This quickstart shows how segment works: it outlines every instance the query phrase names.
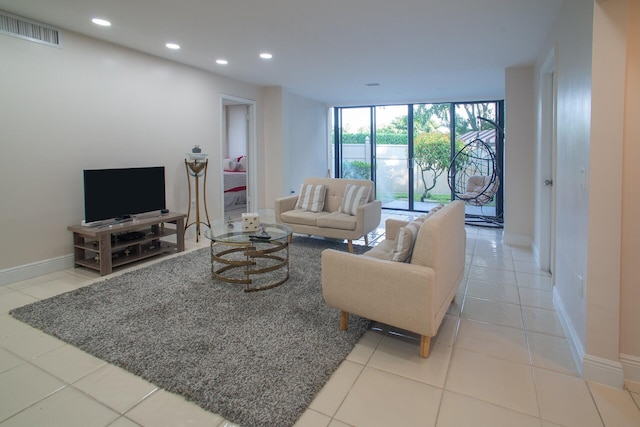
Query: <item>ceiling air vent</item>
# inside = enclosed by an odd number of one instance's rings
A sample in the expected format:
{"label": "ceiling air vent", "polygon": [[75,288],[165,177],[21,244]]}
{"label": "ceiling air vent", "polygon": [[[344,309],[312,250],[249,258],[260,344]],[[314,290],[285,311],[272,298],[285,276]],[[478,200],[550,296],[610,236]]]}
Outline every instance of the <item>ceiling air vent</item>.
{"label": "ceiling air vent", "polygon": [[35,42],[57,47],[61,47],[60,31],[54,27],[1,11],[0,12],[0,34],[4,34]]}

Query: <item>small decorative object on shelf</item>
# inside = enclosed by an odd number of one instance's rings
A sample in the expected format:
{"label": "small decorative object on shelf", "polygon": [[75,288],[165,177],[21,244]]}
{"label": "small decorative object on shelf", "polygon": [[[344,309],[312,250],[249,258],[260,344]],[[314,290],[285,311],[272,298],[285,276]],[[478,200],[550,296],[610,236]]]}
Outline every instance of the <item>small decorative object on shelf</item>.
{"label": "small decorative object on shelf", "polygon": [[257,231],[260,223],[258,213],[242,213],[243,231]]}
{"label": "small decorative object on shelf", "polygon": [[192,149],[192,153],[201,153],[201,149],[199,145],[196,144]]}

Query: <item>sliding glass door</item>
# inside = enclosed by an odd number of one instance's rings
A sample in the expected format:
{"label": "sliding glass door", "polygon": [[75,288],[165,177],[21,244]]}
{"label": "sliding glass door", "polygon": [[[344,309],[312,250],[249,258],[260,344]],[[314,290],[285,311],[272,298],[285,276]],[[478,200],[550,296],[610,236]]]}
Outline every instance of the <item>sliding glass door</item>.
{"label": "sliding glass door", "polygon": [[409,203],[411,199],[410,166],[409,161],[410,155],[409,150],[407,125],[408,121],[408,105],[384,106],[375,107],[374,112],[375,124],[374,145],[376,188],[376,198],[381,201],[386,208],[407,210],[411,208]]}
{"label": "sliding glass door", "polygon": [[451,193],[447,181],[447,174],[452,156],[450,118],[450,104],[414,104],[412,108],[412,136],[414,172],[414,195],[415,202],[413,210],[427,211],[440,203],[447,204],[451,199]]}
{"label": "sliding glass door", "polygon": [[341,114],[340,120],[341,126],[339,131],[341,150],[341,161],[338,169],[342,178],[359,179],[372,179],[372,153],[371,144],[373,136],[371,123],[373,122],[371,106],[362,108],[344,108],[339,110]]}

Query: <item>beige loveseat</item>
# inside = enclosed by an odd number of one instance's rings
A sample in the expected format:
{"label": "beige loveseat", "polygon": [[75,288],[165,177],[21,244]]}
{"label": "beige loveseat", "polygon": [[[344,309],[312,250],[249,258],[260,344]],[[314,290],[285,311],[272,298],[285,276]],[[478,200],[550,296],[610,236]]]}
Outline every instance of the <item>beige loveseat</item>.
{"label": "beige loveseat", "polygon": [[[381,201],[375,199],[375,194],[373,182],[369,180],[361,180],[313,177],[305,179],[300,194],[277,199],[275,203],[275,222],[287,225],[296,233],[306,234],[338,239],[344,239],[348,241],[349,251],[353,253],[353,246],[352,241],[364,236],[367,243],[367,234],[377,228],[381,219]],[[320,190],[325,188],[324,197],[316,203],[312,203],[311,197],[317,194],[321,195]],[[363,191],[353,191],[353,198],[345,199],[345,194],[349,188]],[[313,186],[314,191],[309,194],[304,192],[305,186]],[[362,196],[362,203],[357,203],[357,196]],[[348,208],[345,208],[346,202],[350,202]],[[309,201],[306,205],[302,202]]]}
{"label": "beige loveseat", "polygon": [[[322,284],[325,301],[330,306],[340,310],[340,329],[347,330],[349,313],[404,329],[421,335],[420,356],[428,357],[431,337],[435,336],[448,308],[455,298],[455,293],[464,273],[466,240],[464,202],[454,201],[419,221],[412,223],[390,219],[386,221],[386,239],[363,256],[327,249],[322,252]],[[413,235],[410,229],[416,230],[412,251],[404,263],[391,260],[402,251],[398,239],[405,240]]]}

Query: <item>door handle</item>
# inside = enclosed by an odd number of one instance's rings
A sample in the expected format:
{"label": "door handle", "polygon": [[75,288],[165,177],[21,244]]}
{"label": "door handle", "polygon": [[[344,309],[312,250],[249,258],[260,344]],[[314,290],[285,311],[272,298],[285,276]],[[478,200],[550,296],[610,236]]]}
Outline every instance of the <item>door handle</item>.
{"label": "door handle", "polygon": [[553,184],[553,180],[551,179],[545,179],[544,181],[544,185],[547,186],[552,186]]}

